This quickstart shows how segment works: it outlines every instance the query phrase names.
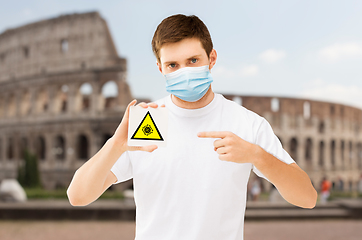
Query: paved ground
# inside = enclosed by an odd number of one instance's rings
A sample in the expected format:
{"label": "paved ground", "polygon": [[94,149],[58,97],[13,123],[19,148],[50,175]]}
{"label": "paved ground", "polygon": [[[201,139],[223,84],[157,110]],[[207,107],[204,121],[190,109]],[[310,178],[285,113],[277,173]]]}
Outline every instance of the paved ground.
{"label": "paved ground", "polygon": [[[95,222],[91,221],[49,221],[45,222],[33,221],[0,221],[0,239],[3,240],[93,240],[134,240],[135,222],[107,221],[99,221]],[[249,222],[245,222],[245,240],[339,240],[360,240],[362,231],[362,220],[309,220],[307,221],[271,221]]]}

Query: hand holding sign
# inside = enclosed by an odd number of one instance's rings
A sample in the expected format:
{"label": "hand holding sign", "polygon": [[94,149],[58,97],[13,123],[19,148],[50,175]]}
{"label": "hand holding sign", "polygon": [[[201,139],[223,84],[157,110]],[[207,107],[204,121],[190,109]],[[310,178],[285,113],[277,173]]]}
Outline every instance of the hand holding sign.
{"label": "hand holding sign", "polygon": [[166,146],[167,135],[168,127],[168,111],[165,107],[157,108],[143,108],[140,106],[130,107],[130,112],[128,134],[128,146],[145,146],[149,145]]}
{"label": "hand holding sign", "polygon": [[260,148],[259,146],[246,141],[241,138],[235,134],[231,132],[225,131],[212,131],[208,132],[201,132],[196,135],[201,138],[221,138],[214,141],[214,149],[219,155],[220,160],[233,162],[240,163],[252,163],[257,158]]}
{"label": "hand holding sign", "polygon": [[[135,105],[137,101],[138,100],[133,100],[128,105],[124,115],[121,122],[117,128],[112,138],[114,138],[117,144],[123,151],[128,151],[126,150],[133,151],[137,150],[151,152],[157,149],[157,145],[141,146],[143,147],[137,146],[128,146],[127,142],[128,136],[129,115],[130,107]],[[141,102],[136,106],[140,106],[144,108],[157,108],[158,106],[157,104],[153,103],[145,104],[147,103]],[[164,108],[164,105],[160,106]]]}

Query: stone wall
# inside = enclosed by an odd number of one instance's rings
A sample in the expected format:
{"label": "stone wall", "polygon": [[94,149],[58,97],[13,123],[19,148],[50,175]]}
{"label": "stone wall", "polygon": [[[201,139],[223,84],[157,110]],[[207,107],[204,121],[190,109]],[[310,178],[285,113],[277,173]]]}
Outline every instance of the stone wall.
{"label": "stone wall", "polygon": [[0,180],[9,177],[16,177],[18,165],[23,164],[22,156],[23,150],[27,148],[38,156],[40,166],[42,183],[47,188],[67,187],[76,169],[95,154],[112,135],[120,122],[127,104],[133,99],[126,78],[126,59],[119,57],[105,21],[96,11],[90,13],[66,15],[30,24],[13,29],[7,30],[0,35]]}
{"label": "stone wall", "polygon": [[308,99],[256,96],[223,95],[227,98],[236,102],[266,118],[281,141],[285,150],[289,153],[301,168],[307,172],[316,188],[319,189],[319,185],[323,177],[326,177],[333,182],[335,189],[339,189],[340,185],[340,180],[344,181],[343,187],[343,191],[355,190],[357,187],[357,182],[362,172],[362,110],[358,108],[330,102],[315,101]]}

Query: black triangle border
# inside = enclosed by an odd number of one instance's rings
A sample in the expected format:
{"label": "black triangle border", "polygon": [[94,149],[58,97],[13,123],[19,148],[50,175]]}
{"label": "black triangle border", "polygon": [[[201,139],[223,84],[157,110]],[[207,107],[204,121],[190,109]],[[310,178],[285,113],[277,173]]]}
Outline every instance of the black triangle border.
{"label": "black triangle border", "polygon": [[[139,125],[132,136],[131,139],[138,140],[147,140],[160,141],[164,141],[164,140],[153,119],[152,116],[149,111],[148,111],[141,122],[140,123]],[[137,133],[141,126],[147,116],[148,115],[149,115],[153,124],[155,127],[161,139],[147,138],[135,138],[136,133]]]}

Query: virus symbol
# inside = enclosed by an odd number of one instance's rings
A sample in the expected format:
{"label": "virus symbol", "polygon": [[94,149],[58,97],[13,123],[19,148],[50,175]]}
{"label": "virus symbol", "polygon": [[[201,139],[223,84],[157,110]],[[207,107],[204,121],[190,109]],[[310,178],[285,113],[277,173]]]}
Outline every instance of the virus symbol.
{"label": "virus symbol", "polygon": [[150,135],[153,131],[153,130],[149,124],[145,125],[142,129],[142,130],[146,136]]}

